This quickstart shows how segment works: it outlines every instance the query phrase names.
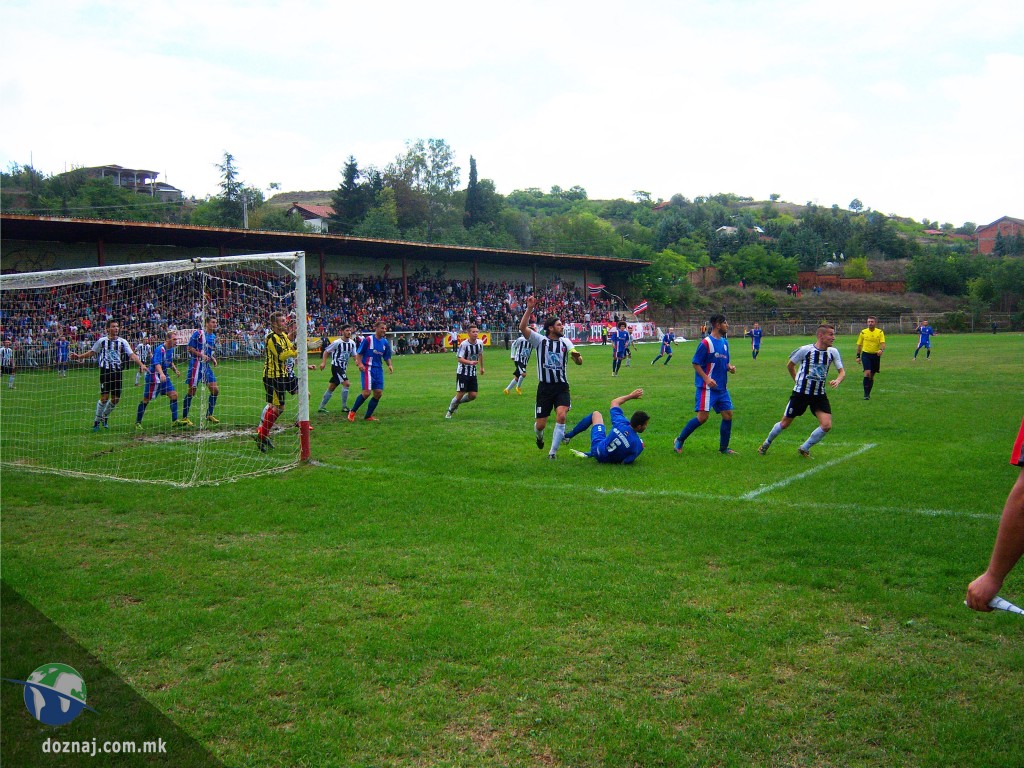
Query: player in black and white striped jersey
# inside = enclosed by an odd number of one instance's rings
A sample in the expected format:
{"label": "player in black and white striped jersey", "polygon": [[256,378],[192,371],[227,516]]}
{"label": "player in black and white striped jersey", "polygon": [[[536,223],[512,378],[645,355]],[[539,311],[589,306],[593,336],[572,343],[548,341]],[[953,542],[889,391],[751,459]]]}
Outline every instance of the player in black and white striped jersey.
{"label": "player in black and white striped jersey", "polygon": [[318,408],[318,413],[327,413],[326,407],[338,385],[342,386],[342,413],[348,413],[347,403],[350,390],[350,383],[347,373],[347,363],[356,353],[356,342],[351,338],[352,332],[352,326],[347,324],[341,328],[341,336],[324,347],[319,370],[324,370],[328,360],[331,359],[331,378],[327,389]]}
{"label": "player in black and white striped jersey", "polygon": [[475,400],[478,393],[478,367],[480,376],[484,374],[483,343],[479,339],[479,330],[476,324],[471,324],[468,329],[468,338],[459,344],[457,350],[457,382],[455,395],[452,399],[446,413],[445,418],[450,419],[461,404]]}
{"label": "player in black and white striped jersey", "polygon": [[[507,387],[503,389],[503,394],[508,395],[514,386],[517,395],[522,395],[521,386],[525,376],[526,367],[534,349],[527,338],[521,335],[511,344],[510,356],[514,363],[513,377]],[[529,325],[531,331],[536,330],[534,324]]]}
{"label": "player in black and white striped jersey", "polygon": [[831,407],[825,389],[829,368],[834,364],[839,374],[828,385],[836,390],[846,374],[839,351],[833,346],[835,339],[835,327],[829,324],[823,324],[818,327],[815,343],[800,347],[790,356],[787,367],[795,383],[783,418],[775,425],[758,451],[761,455],[766,454],[773,440],[799,416],[809,408],[818,419],[819,425],[799,448],[800,456],[809,457],[811,447],[820,441],[832,427]]}
{"label": "player in black and white striped jersey", "polygon": [[544,335],[530,329],[528,323],[537,302],[535,297],[531,296],[526,299],[526,311],[520,322],[520,330],[537,352],[538,390],[537,389],[535,431],[537,448],[544,449],[544,432],[551,410],[555,410],[556,418],[549,458],[554,459],[565,434],[566,415],[571,406],[570,390],[566,374],[566,359],[569,355],[577,365],[582,365],[583,359],[570,340],[563,338],[563,322],[556,316],[548,316],[543,324]]}
{"label": "player in black and white striped jersey", "polygon": [[119,336],[120,325],[118,321],[110,319],[106,324],[106,335],[95,342],[91,349],[83,353],[72,353],[68,356],[73,360],[82,360],[97,356],[100,373],[100,398],[96,406],[93,432],[98,431],[101,425],[107,429],[109,415],[120,399],[122,390],[123,368],[126,359],[131,359],[145,374],[146,368],[127,341]]}

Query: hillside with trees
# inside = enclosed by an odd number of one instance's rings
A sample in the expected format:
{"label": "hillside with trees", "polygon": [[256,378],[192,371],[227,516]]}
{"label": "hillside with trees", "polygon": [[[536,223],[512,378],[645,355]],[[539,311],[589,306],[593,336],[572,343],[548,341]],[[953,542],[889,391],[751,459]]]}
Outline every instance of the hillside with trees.
{"label": "hillside with trees", "polygon": [[454,150],[442,139],[408,141],[403,151],[384,167],[363,166],[351,155],[340,170],[336,190],[282,193],[272,184],[273,197],[241,180],[234,157],[227,151],[216,165],[221,174],[220,193],[203,200],[158,205],[100,179],[87,180],[72,173],[47,177],[34,169],[14,166],[0,176],[3,211],[148,221],[172,221],[198,225],[296,231],[303,226],[300,217],[285,215],[292,202],[330,204],[335,212],[329,223],[331,233],[442,244],[583,254],[643,260],[653,264],[632,277],[631,292],[663,305],[683,310],[701,302],[687,275],[699,267],[716,266],[724,285],[744,285],[772,292],[796,281],[798,271],[828,267],[850,277],[871,278],[882,271],[906,280],[909,290],[925,295],[951,297],[973,313],[1019,311],[1024,293],[1024,237],[1002,239],[994,256],[978,256],[972,239],[975,223],[954,224],[884,215],[855,198],[845,207],[785,202],[775,193],[764,202],[731,193],[654,200],[648,191],[634,190],[631,199],[592,200],[581,186],[518,189],[501,195],[496,181],[483,175],[475,157],[469,156],[466,184]]}

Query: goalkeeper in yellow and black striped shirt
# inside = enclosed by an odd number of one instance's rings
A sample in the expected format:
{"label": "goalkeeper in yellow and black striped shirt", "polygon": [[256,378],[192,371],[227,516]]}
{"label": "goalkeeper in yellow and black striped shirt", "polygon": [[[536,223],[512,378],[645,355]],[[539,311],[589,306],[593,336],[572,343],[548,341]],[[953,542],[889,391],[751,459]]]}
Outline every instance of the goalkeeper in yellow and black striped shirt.
{"label": "goalkeeper in yellow and black striped shirt", "polygon": [[293,341],[294,331],[288,332],[286,315],[282,312],[274,312],[270,318],[271,332],[266,336],[265,366],[263,379],[267,404],[264,409],[255,438],[260,451],[265,452],[274,446],[269,438],[270,430],[284,409],[286,396],[289,390],[290,377],[288,370],[288,362],[298,354]]}

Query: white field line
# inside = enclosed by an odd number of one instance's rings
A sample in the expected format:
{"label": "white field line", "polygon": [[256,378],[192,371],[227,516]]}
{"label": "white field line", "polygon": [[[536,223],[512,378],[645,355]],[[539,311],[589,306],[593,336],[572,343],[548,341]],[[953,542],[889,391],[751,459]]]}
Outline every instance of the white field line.
{"label": "white field line", "polygon": [[874,448],[877,444],[869,443],[854,452],[831,460],[793,476],[768,485],[764,485],[739,497],[743,500],[752,500],[765,493],[785,487],[798,480],[803,479],[831,467],[856,457]]}

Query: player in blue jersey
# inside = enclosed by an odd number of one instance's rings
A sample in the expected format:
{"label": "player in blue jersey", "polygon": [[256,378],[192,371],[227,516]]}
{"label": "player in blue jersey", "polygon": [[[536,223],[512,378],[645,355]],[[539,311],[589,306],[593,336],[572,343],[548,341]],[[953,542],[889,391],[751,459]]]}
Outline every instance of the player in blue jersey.
{"label": "player in blue jersey", "polygon": [[392,346],[386,337],[387,323],[381,318],[374,325],[374,333],[364,337],[357,348],[355,359],[360,372],[362,389],[347,417],[350,422],[354,422],[359,409],[369,398],[365,421],[378,421],[373,414],[383,394],[384,384],[384,365],[392,375],[394,371],[391,361],[392,355]]}
{"label": "player in blue jersey", "polygon": [[138,406],[135,428],[138,432],[143,430],[142,422],[146,408],[151,401],[162,395],[166,395],[169,400],[172,423],[176,426],[186,426],[183,419],[178,420],[178,396],[174,385],[168,374],[169,369],[180,376],[180,372],[173,361],[173,357],[175,349],[175,332],[168,331],[164,342],[153,351],[152,359],[145,376],[143,399]]}
{"label": "player in blue jersey", "polygon": [[737,372],[731,363],[727,337],[728,323],[723,314],[715,314],[708,319],[712,331],[700,342],[692,360],[695,372],[696,400],[695,410],[697,415],[688,422],[674,442],[675,452],[680,453],[687,438],[699,427],[707,422],[711,409],[722,416],[720,432],[720,453],[733,456],[736,452],[729,448],[732,427],[733,405],[727,387],[728,374]]}
{"label": "player in blue jersey", "polygon": [[921,348],[926,348],[926,359],[930,359],[931,347],[931,337],[937,333],[927,322],[919,322],[918,327],[914,331],[919,334],[919,343],[914,353],[914,359],[915,361]]}
{"label": "player in blue jersey", "polygon": [[579,422],[565,437],[565,442],[590,428],[591,444],[589,452],[576,454],[586,457],[595,458],[599,463],[631,464],[637,459],[645,447],[639,435],[646,430],[650,416],[644,411],[636,411],[630,418],[626,418],[621,407],[627,401],[643,398],[644,389],[637,389],[627,395],[613,399],[610,404],[611,429],[607,432],[601,411],[594,411]]}
{"label": "player in blue jersey", "polygon": [[623,361],[627,356],[629,352],[629,348],[632,338],[627,328],[627,323],[624,321],[619,321],[616,330],[612,332],[609,336],[613,346],[612,375],[617,376]]}
{"label": "player in blue jersey", "polygon": [[185,426],[193,426],[188,417],[193,397],[200,383],[206,383],[209,394],[206,417],[207,423],[218,424],[220,420],[213,415],[219,392],[219,387],[212,367],[219,365],[215,355],[218,320],[214,317],[206,317],[203,330],[196,330],[189,339],[187,350],[190,356],[187,379],[188,390],[183,403],[182,420]]}
{"label": "player in blue jersey", "polygon": [[664,366],[668,364],[672,357],[673,351],[671,346],[675,340],[674,329],[670,327],[667,332],[661,338],[661,344],[658,356],[651,362],[652,367],[661,357],[666,356]]}
{"label": "player in blue jersey", "polygon": [[70,343],[62,333],[58,338],[56,345],[56,369],[59,377],[67,377],[68,366],[70,351]]}
{"label": "player in blue jersey", "polygon": [[752,349],[752,358],[756,360],[760,351],[762,335],[763,333],[759,323],[755,322],[750,330],[745,330],[744,337],[748,337],[751,339]]}

